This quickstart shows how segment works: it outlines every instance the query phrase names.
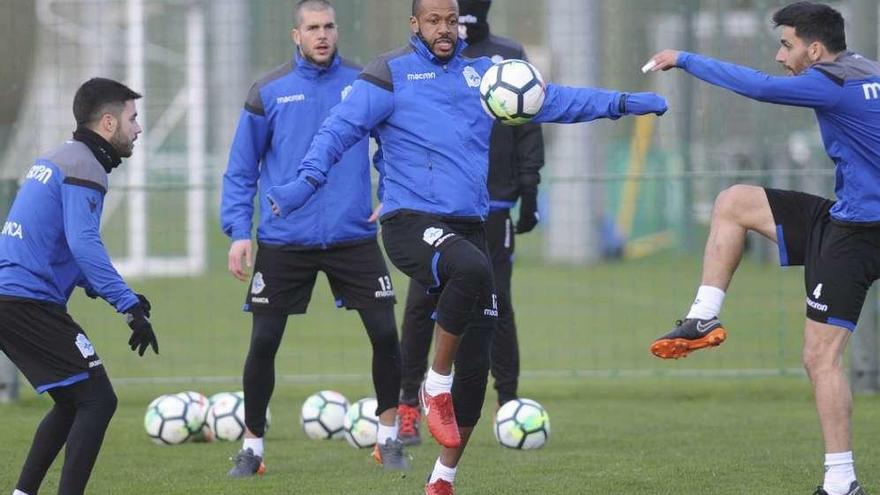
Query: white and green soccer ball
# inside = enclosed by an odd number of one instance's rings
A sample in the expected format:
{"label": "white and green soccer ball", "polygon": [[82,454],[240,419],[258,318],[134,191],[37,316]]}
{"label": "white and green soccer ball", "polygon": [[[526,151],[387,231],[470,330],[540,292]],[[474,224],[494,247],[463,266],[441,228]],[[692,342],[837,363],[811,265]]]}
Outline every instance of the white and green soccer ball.
{"label": "white and green soccer ball", "polygon": [[345,416],[343,426],[345,439],[352,446],[358,448],[368,448],[374,446],[377,440],[379,419],[376,415],[377,402],[375,398],[364,398],[354,403],[349,407]]}
{"label": "white and green soccer ball", "polygon": [[528,450],[540,448],[548,441],[550,434],[550,421],[547,412],[537,401],[521,398],[506,402],[498,411],[495,418],[494,429],[496,439],[502,446],[514,449]]}
{"label": "white and green soccer ball", "polygon": [[300,424],[307,437],[314,439],[340,439],[344,437],[344,422],[349,403],[345,396],[335,391],[324,390],[311,395],[302,405],[300,417]]}
{"label": "white and green soccer ball", "polygon": [[151,402],[147,407],[144,419],[144,425],[146,432],[153,442],[162,445],[175,445],[183,443],[190,439],[192,432],[188,426],[189,422],[195,415],[189,407],[188,401],[177,395],[162,395]]}
{"label": "white and green soccer ball", "polygon": [[539,113],[543,105],[545,97],[545,84],[541,75],[537,69],[526,61],[514,59],[508,59],[491,66],[482,77],[479,90],[483,109],[491,116],[504,125],[519,125],[529,122]]}
{"label": "white and green soccer ball", "polygon": [[187,418],[187,426],[191,433],[190,440],[196,442],[209,442],[213,441],[213,435],[206,422],[209,406],[209,402],[206,396],[198,392],[192,391],[187,391],[176,394],[188,403]]}
{"label": "white and green soccer ball", "polygon": [[[242,439],[246,430],[244,412],[244,392],[238,392],[226,392],[213,395],[210,400],[210,404],[206,418],[206,423],[214,439],[221,441],[237,441]],[[267,407],[266,416],[266,430],[270,429],[271,413]]]}

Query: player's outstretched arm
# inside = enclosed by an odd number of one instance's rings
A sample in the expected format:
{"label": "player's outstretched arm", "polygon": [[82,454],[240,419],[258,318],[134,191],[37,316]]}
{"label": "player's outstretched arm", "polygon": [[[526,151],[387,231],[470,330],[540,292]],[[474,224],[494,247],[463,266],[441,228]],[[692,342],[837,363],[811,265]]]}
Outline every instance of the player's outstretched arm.
{"label": "player's outstretched arm", "polygon": [[837,103],[842,93],[840,86],[816,69],[810,69],[797,76],[772,76],[757,70],[692,53],[674,50],[663,50],[652,57],[645,66],[648,72],[664,71],[677,67],[708,83],[730,90],[746,97],[760,101],[779,104],[815,108],[830,107]]}
{"label": "player's outstretched arm", "polygon": [[315,136],[298,170],[298,175],[295,180],[287,184],[270,188],[266,193],[275,215],[284,217],[303,206],[325,182],[331,166],[339,161],[343,153],[369,134],[373,128],[390,115],[393,108],[393,93],[364,80],[359,80],[354,83],[348,97],[333,109]]}
{"label": "player's outstretched arm", "polygon": [[560,86],[553,84],[548,84],[546,90],[546,96],[542,109],[532,122],[538,123],[545,122],[567,123],[586,122],[601,118],[617,119],[625,115],[664,114],[668,108],[666,101],[663,97],[656,94],[647,92],[637,93],[627,93],[596,88],[584,88]]}

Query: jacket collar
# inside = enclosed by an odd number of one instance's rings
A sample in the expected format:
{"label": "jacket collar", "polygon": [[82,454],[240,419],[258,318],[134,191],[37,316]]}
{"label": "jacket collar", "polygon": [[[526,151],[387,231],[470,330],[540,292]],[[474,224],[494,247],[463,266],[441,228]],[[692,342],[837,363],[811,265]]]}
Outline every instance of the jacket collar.
{"label": "jacket collar", "polygon": [[115,148],[111,144],[98,134],[85,126],[78,126],[73,134],[73,139],[86,145],[104,169],[108,174],[115,168],[121,164],[121,158]]}
{"label": "jacket collar", "polygon": [[466,42],[459,38],[452,56],[446,60],[441,60],[433,53],[422,39],[422,38],[417,35],[412,35],[410,39],[410,44],[418,55],[438,65],[444,65],[449,63],[458,58],[461,53],[467,46]]}
{"label": "jacket collar", "polygon": [[309,79],[315,79],[328,73],[331,73],[337,69],[341,63],[341,58],[338,53],[338,51],[334,54],[329,66],[325,67],[317,65],[303,57],[298,47],[295,49],[294,62],[296,68],[296,72]]}

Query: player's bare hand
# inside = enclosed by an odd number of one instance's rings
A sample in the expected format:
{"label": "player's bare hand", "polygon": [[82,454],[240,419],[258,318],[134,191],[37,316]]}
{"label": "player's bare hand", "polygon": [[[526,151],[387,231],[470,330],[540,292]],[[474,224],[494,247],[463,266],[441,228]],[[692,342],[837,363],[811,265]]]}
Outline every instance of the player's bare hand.
{"label": "player's bare hand", "polygon": [[677,50],[667,49],[655,54],[646,64],[643,69],[644,72],[649,72],[666,71],[671,69],[677,67],[678,59],[681,52]]}
{"label": "player's bare hand", "polygon": [[248,268],[252,267],[252,247],[251,240],[247,239],[232,241],[228,255],[228,270],[237,279],[241,281],[248,281],[249,274],[243,265],[242,259]]}
{"label": "player's bare hand", "polygon": [[379,219],[383,205],[380,201],[374,209],[368,220],[369,223],[373,223],[377,221]]}

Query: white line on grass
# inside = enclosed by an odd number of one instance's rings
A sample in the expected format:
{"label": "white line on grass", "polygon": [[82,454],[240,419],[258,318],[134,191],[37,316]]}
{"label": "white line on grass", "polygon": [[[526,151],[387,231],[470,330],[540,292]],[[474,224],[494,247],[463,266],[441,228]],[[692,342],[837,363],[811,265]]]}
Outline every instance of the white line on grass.
{"label": "white line on grass", "polygon": [[[521,378],[527,379],[601,378],[639,378],[662,377],[715,378],[750,378],[784,376],[804,376],[804,371],[800,368],[785,368],[781,369],[701,369],[651,370],[627,369],[616,370],[610,369],[584,370],[540,370],[522,371]],[[242,376],[164,376],[162,377],[115,377],[111,380],[117,384],[147,385],[152,384],[179,384],[196,383],[241,384]],[[369,374],[286,374],[276,376],[276,382],[285,383],[303,384],[325,382],[342,382],[346,383],[368,381],[372,378]]]}

